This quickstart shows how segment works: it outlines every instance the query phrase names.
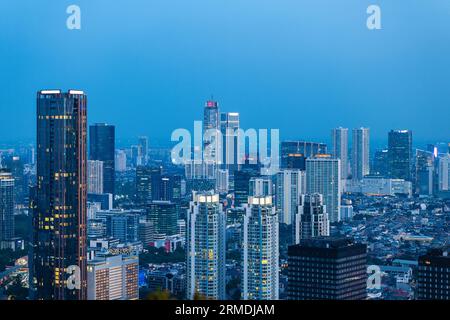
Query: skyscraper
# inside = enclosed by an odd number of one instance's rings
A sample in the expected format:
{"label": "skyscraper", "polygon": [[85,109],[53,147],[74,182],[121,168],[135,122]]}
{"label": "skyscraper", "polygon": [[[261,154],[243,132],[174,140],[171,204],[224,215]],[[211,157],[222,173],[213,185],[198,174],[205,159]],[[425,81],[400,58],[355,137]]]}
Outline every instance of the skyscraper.
{"label": "skyscraper", "polygon": [[373,160],[373,164],[371,167],[371,175],[374,175],[384,177],[388,177],[389,173],[389,165],[388,150],[386,149],[382,149],[380,150],[376,150],[374,156]]}
{"label": "skyscraper", "polygon": [[102,161],[94,160],[90,160],[88,161],[87,172],[88,176],[87,177],[88,193],[99,194],[103,194],[103,163]]}
{"label": "skyscraper", "polygon": [[247,300],[277,300],[279,295],[279,241],[278,218],[275,207],[272,200],[272,196],[263,196],[249,197],[245,210],[242,227],[242,273],[241,277],[242,285],[242,299]]}
{"label": "skyscraper", "polygon": [[98,160],[103,162],[103,192],[108,193],[115,194],[115,126],[102,123],[98,123],[91,126],[89,130],[90,142],[90,160]]}
{"label": "skyscraper", "polygon": [[0,169],[0,242],[6,240],[11,240],[14,236],[14,179],[11,173],[5,170]]}
{"label": "skyscraper", "polygon": [[323,203],[326,207],[328,216],[330,222],[340,222],[340,216],[341,192],[342,191],[340,173],[340,159],[334,159],[328,156],[318,156],[311,159],[307,159],[306,164],[306,177],[307,193],[311,194],[314,193],[320,193],[323,197]]}
{"label": "skyscraper", "polygon": [[341,160],[341,179],[347,179],[348,173],[348,129],[339,127],[332,130],[332,153],[334,157]]}
{"label": "skyscraper", "polygon": [[232,173],[239,168],[238,163],[238,159],[240,158],[238,154],[238,142],[237,131],[240,127],[239,113],[221,113],[220,126],[223,141],[222,144],[223,157],[222,158],[223,168],[227,169]]}
{"label": "skyscraper", "polygon": [[300,195],[306,192],[306,176],[304,171],[293,169],[284,169],[276,174],[276,206],[281,214],[279,218],[280,222],[289,225],[295,222],[295,216],[297,212],[297,208]]}
{"label": "skyscraper", "polygon": [[225,245],[226,215],[219,201],[219,195],[205,192],[203,193],[193,194],[193,201],[191,201],[187,216],[187,299],[193,299],[195,294],[199,294],[207,298],[216,299],[225,299]]}
{"label": "skyscraper", "polygon": [[367,249],[366,245],[354,243],[352,239],[344,238],[323,237],[313,239],[301,240],[299,244],[288,247],[288,300],[361,300],[366,299],[367,295],[366,291],[367,283]]}
{"label": "skyscraper", "polygon": [[56,90],[44,90],[37,93],[37,185],[34,197],[32,265],[33,265],[31,284],[35,289],[35,298],[46,300],[86,300],[86,224],[87,170],[86,147],[87,97],[82,91],[71,90],[66,93]]}
{"label": "skyscraper", "polygon": [[136,203],[142,206],[149,203],[153,200],[160,200],[161,178],[161,167],[154,167],[138,166],[136,169]]}
{"label": "skyscraper", "polygon": [[235,207],[241,206],[241,205],[246,203],[248,199],[249,193],[249,183],[252,177],[259,177],[259,171],[255,169],[251,168],[244,168],[239,171],[235,171],[234,176],[234,197],[235,195],[234,203]]}
{"label": "skyscraper", "polygon": [[177,208],[175,204],[169,201],[152,201],[147,207],[147,221],[152,222],[155,233],[168,236],[178,234],[177,222],[178,218],[177,212]]}
{"label": "skyscraper", "polygon": [[327,145],[323,143],[310,142],[304,141],[282,141],[281,144],[280,157],[281,155],[281,168],[288,168],[288,158],[292,155],[300,155],[306,158],[312,157],[318,154],[327,154]]}
{"label": "skyscraper", "polygon": [[362,127],[360,128],[353,129],[352,154],[352,179],[361,180],[364,176],[369,175],[370,171],[370,158],[369,160],[370,152],[369,150],[370,146],[369,128],[364,128]]}
{"label": "skyscraper", "polygon": [[301,195],[298,208],[298,212],[295,221],[295,244],[299,243],[301,239],[309,239],[317,237],[326,236],[330,235],[328,215],[325,204],[323,206],[323,198],[321,194],[316,193],[314,194],[309,194]]}
{"label": "skyscraper", "polygon": [[425,255],[419,257],[418,261],[418,265],[417,298],[420,300],[450,300],[450,262],[449,247],[446,248],[429,250]]}
{"label": "skyscraper", "polygon": [[412,131],[408,130],[391,130],[388,135],[388,146],[389,168],[389,174],[390,178],[399,179],[403,179],[408,181],[412,181],[411,178],[412,152]]}

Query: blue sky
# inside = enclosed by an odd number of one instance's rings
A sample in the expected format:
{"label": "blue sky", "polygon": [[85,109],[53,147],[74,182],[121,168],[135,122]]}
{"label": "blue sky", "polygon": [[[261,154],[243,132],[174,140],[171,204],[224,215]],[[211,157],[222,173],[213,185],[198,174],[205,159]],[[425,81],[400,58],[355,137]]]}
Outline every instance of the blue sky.
{"label": "blue sky", "polygon": [[[450,136],[450,0],[438,0],[206,0],[1,0],[0,5],[0,142],[27,138],[34,139],[36,91],[43,88],[84,89],[89,97],[89,122],[106,122],[116,124],[119,138],[132,138],[141,134],[149,135],[151,140],[169,140],[172,130],[179,128],[192,128],[194,120],[201,120],[204,101],[213,94],[223,110],[240,112],[242,125],[246,128],[279,128],[282,138],[314,139],[328,141],[331,127],[342,126],[348,127],[367,126],[371,128],[373,140],[384,142],[390,128],[408,128],[413,130],[416,141],[448,141]],[[366,10],[369,4],[379,4],[382,11],[382,30],[371,31],[366,28]],[[72,4],[80,5],[82,14],[82,29],[74,32],[66,28],[66,8]]]}

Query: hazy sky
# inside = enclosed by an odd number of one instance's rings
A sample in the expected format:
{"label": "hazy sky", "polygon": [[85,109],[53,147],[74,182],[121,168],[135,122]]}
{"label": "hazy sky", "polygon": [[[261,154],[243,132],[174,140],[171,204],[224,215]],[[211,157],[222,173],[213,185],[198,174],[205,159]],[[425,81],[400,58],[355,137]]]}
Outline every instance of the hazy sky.
{"label": "hazy sky", "polygon": [[[374,140],[385,140],[390,128],[412,128],[415,140],[450,140],[450,1],[444,0],[128,0],[0,0],[0,141],[28,138],[34,139],[36,91],[43,88],[82,89],[88,93],[89,122],[107,122],[117,125],[117,135],[122,138],[131,138],[141,134],[149,135],[150,139],[169,140],[171,132],[177,128],[192,128],[194,120],[201,120],[203,104],[213,93],[223,111],[240,111],[242,126],[246,128],[279,128],[282,138],[314,139],[327,141],[332,127],[369,126]],[[82,29],[73,31],[66,29],[66,7],[74,3],[81,7]],[[382,30],[370,31],[366,26],[368,4],[379,4],[382,11]]]}

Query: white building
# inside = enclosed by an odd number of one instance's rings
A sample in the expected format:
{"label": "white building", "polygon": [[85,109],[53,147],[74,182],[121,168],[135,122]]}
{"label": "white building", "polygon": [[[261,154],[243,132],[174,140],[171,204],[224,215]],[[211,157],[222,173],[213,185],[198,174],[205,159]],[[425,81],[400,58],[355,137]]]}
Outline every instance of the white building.
{"label": "white building", "polygon": [[192,300],[197,293],[207,298],[219,300],[225,299],[225,272],[226,268],[225,261],[225,251],[226,215],[219,200],[219,195],[205,192],[199,193],[194,193],[187,215],[187,237],[186,241],[187,247],[187,298]]}
{"label": "white building", "polygon": [[103,192],[103,161],[93,160],[88,160],[87,163],[87,191],[88,193],[97,194],[102,194]]}
{"label": "white building", "polygon": [[390,196],[394,196],[397,194],[401,194],[405,195],[409,197],[412,195],[412,183],[408,181],[401,179],[387,179],[379,177],[366,177],[359,181],[355,181],[347,180],[344,188],[345,192],[354,193],[360,193],[368,195]]}
{"label": "white building", "polygon": [[316,193],[312,194],[301,195],[295,222],[295,244],[299,244],[301,239],[309,239],[322,236],[329,236],[330,234],[328,215],[326,207],[323,203],[323,198],[321,194]]}
{"label": "white building", "polygon": [[328,218],[331,223],[340,221],[341,192],[342,192],[340,164],[340,159],[334,159],[326,155],[320,155],[306,160],[306,189],[308,194],[317,193],[323,195],[323,203],[326,207],[328,215]]}
{"label": "white building", "polygon": [[276,176],[276,190],[277,194],[276,199],[276,207],[280,214],[280,222],[289,225],[294,224],[299,199],[300,195],[306,193],[306,176],[304,171],[293,169],[282,169]]}
{"label": "white building", "polygon": [[450,190],[449,185],[450,187],[450,154],[447,154],[439,156],[438,161],[438,185],[439,191],[445,191]]}
{"label": "white building", "polygon": [[256,197],[249,197],[248,204],[244,205],[245,211],[242,227],[242,273],[241,277],[242,285],[242,291],[241,295],[243,300],[277,300],[279,296],[279,229],[278,218],[275,207],[272,202],[272,196],[258,196]]}
{"label": "white building", "polygon": [[222,194],[223,193],[227,193],[229,190],[229,173],[228,169],[219,169],[217,173],[216,186],[217,191]]}

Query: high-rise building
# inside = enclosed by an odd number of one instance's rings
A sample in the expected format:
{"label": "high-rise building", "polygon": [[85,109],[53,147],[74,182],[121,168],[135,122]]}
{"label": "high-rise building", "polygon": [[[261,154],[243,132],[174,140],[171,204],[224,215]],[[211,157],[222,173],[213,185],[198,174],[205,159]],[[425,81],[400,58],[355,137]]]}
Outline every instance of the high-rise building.
{"label": "high-rise building", "polygon": [[140,136],[138,139],[141,151],[142,161],[144,165],[147,165],[148,163],[149,150],[149,146],[148,137],[146,136]]}
{"label": "high-rise building", "polygon": [[302,141],[282,141],[281,144],[280,157],[281,155],[281,168],[288,168],[288,159],[292,154],[301,155],[306,158],[312,157],[318,154],[327,154],[327,145],[323,143],[310,142]]}
{"label": "high-rise building", "polygon": [[102,194],[103,192],[103,163],[102,161],[94,160],[90,160],[88,161],[87,172],[88,176],[87,177],[88,189],[88,193],[98,194]]}
{"label": "high-rise building", "polygon": [[371,169],[371,175],[384,177],[387,178],[389,174],[389,167],[388,150],[386,149],[382,149],[380,150],[376,150],[374,156],[373,160],[373,164],[370,169]]}
{"label": "high-rise building", "polygon": [[450,190],[450,154],[445,154],[438,157],[438,190],[441,191],[446,191]]}
{"label": "high-rise building", "polygon": [[369,175],[370,171],[370,143],[369,128],[364,128],[363,127],[359,128],[353,129],[352,144],[352,163],[351,167],[352,171],[352,179],[361,180],[364,176]]}
{"label": "high-rise building", "polygon": [[253,168],[243,168],[239,171],[235,171],[234,176],[234,197],[235,195],[234,203],[234,207],[238,207],[246,203],[248,199],[249,193],[249,183],[251,178],[260,176],[260,172]]}
{"label": "high-rise building", "polygon": [[137,300],[139,297],[139,288],[138,284],[139,272],[139,260],[137,255],[113,255],[105,253],[106,254],[98,254],[88,261],[87,266],[87,277],[88,283],[87,300]]}
{"label": "high-rise building", "polygon": [[332,237],[322,237],[313,239],[301,240],[299,244],[288,247],[288,300],[362,300],[366,299],[367,295],[366,289],[367,285],[367,249],[366,245],[354,243],[351,239],[345,238],[341,239]]}
{"label": "high-rise building", "polygon": [[435,156],[433,152],[417,149],[415,159],[415,174],[414,193],[418,195],[427,196],[431,196],[434,192],[435,168],[434,164],[435,162]]}
{"label": "high-rise building", "polygon": [[333,223],[340,221],[340,214],[341,194],[342,190],[340,174],[340,159],[334,159],[330,157],[322,156],[317,156],[314,158],[306,160],[306,193],[312,194],[313,193],[320,193],[323,197],[323,203],[326,207],[328,215],[329,221]]}
{"label": "high-rise building", "polygon": [[294,153],[292,154],[288,154],[285,158],[286,168],[289,169],[293,169],[306,170],[306,157],[302,154],[298,154]]}
{"label": "high-rise building", "polygon": [[170,236],[178,234],[177,221],[178,220],[177,207],[175,203],[168,201],[152,201],[147,207],[147,221],[152,222],[155,233],[162,235]]}
{"label": "high-rise building", "polygon": [[411,178],[412,152],[412,131],[408,130],[391,130],[388,135],[388,146],[389,168],[389,174],[390,178],[399,179],[403,179],[408,181],[412,181]]}
{"label": "high-rise building", "polygon": [[271,177],[266,176],[263,176],[259,177],[252,177],[249,182],[249,196],[253,197],[274,195],[273,194],[273,183]]}
{"label": "high-rise building", "polygon": [[115,170],[119,172],[123,172],[126,171],[127,165],[127,156],[125,151],[123,150],[119,150],[116,152],[115,169]]}
{"label": "high-rise building", "polygon": [[187,298],[192,300],[196,294],[198,294],[207,298],[223,300],[225,297],[225,247],[226,215],[223,210],[222,205],[219,201],[219,194],[203,193],[193,194],[193,201],[191,201],[187,216],[187,258]]}
{"label": "high-rise building", "polygon": [[154,200],[160,200],[161,182],[161,167],[154,167],[138,166],[136,169],[136,203],[142,206],[147,204]]}
{"label": "high-rise building", "polygon": [[[208,130],[216,130],[216,134],[220,129],[220,122],[219,109],[218,102],[210,100],[206,102],[204,109],[203,128],[203,135],[207,134]],[[217,141],[218,137],[215,133],[210,139],[204,139],[203,144],[203,160],[211,160],[215,162],[217,156],[221,157],[223,155],[216,155],[217,150],[216,149],[219,142]],[[212,146],[213,143],[216,146]],[[210,149],[210,151],[207,150]]]}
{"label": "high-rise building", "polygon": [[427,254],[419,257],[418,262],[417,298],[420,300],[450,300],[450,262],[449,247],[446,248],[429,250]]}
{"label": "high-rise building", "polygon": [[299,197],[298,213],[296,214],[295,225],[295,244],[299,243],[301,239],[309,239],[319,237],[328,236],[330,235],[328,215],[325,204],[323,206],[323,199],[321,194],[316,193],[314,194],[306,194]]}
{"label": "high-rise building", "polygon": [[347,179],[349,170],[348,165],[348,129],[339,127],[332,130],[332,153],[334,157],[341,160],[341,179]]}
{"label": "high-rise building", "polygon": [[223,166],[221,167],[228,169],[232,173],[239,168],[238,161],[240,158],[238,154],[238,140],[237,131],[240,127],[239,113],[221,113],[220,125],[220,129],[222,136],[222,149],[223,153],[222,160]]}
{"label": "high-rise building", "polygon": [[27,180],[24,174],[24,164],[22,160],[19,156],[12,156],[7,158],[5,162],[6,167],[11,173],[14,180],[14,200],[16,204],[20,204],[22,205],[26,203],[25,198],[26,200],[28,189]]}
{"label": "high-rise building", "polygon": [[91,126],[89,131],[90,139],[90,160],[96,160],[103,161],[103,192],[106,193],[115,194],[115,126],[102,123],[98,123]]}
{"label": "high-rise building", "polygon": [[276,176],[276,206],[280,213],[279,221],[282,223],[289,225],[293,224],[295,220],[295,216],[297,212],[297,208],[300,195],[306,192],[306,175],[304,171],[293,169],[282,169]]}
{"label": "high-rise building", "polygon": [[37,184],[33,197],[33,234],[31,279],[30,284],[35,290],[34,297],[39,300],[86,300],[86,238],[87,168],[86,150],[87,96],[81,91],[71,90],[65,94],[58,90],[41,90],[37,95]]}
{"label": "high-rise building", "polygon": [[3,169],[0,169],[0,242],[14,238],[14,179],[11,173]]}
{"label": "high-rise building", "polygon": [[106,237],[112,237],[119,240],[123,243],[130,243],[138,241],[139,231],[139,219],[140,217],[138,212],[121,210],[119,209],[112,209],[114,210],[101,211],[97,211],[95,215],[96,219],[101,219],[104,224],[104,228],[106,232]]}
{"label": "high-rise building", "polygon": [[242,273],[241,277],[242,285],[242,290],[241,294],[243,300],[277,300],[279,296],[279,229],[278,218],[275,207],[273,204],[272,196],[258,196],[254,197],[249,197],[247,206],[245,204],[245,213],[243,218],[242,233]]}
{"label": "high-rise building", "polygon": [[216,186],[216,190],[221,194],[227,193],[229,190],[229,179],[230,181],[229,174],[229,170],[227,169],[219,169],[217,172]]}

